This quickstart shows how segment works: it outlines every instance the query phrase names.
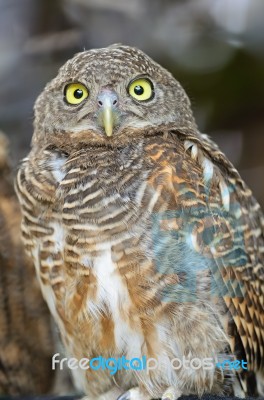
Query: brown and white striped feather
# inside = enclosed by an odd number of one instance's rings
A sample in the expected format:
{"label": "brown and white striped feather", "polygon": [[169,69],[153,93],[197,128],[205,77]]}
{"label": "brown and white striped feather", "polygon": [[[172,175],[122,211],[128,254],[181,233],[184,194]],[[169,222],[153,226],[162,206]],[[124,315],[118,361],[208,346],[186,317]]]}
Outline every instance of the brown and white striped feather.
{"label": "brown and white striped feather", "polygon": [[49,311],[42,297],[34,271],[33,263],[25,254],[21,240],[20,231],[21,215],[18,202],[12,184],[13,180],[11,166],[9,160],[8,141],[5,135],[0,132],[0,394],[4,396],[21,396],[46,393],[51,390],[54,376],[50,368],[51,357],[54,351],[54,343],[52,333],[52,323]]}
{"label": "brown and white striped feather", "polygon": [[[153,370],[150,376],[134,373],[124,378],[122,370],[115,375],[115,380],[123,390],[142,382],[153,396],[159,396],[166,387],[176,385],[185,393],[202,393],[206,391],[222,393],[230,389],[222,384],[223,377],[216,370],[187,375],[183,369],[176,375],[169,368],[169,359],[185,355],[191,358],[218,357],[230,348],[238,357],[247,359],[251,371],[263,371],[263,232],[258,228],[264,222],[259,207],[233,167],[206,136],[199,136],[180,130],[160,128],[128,144],[112,146],[83,145],[81,149],[62,149],[46,145],[36,153],[33,149],[20,168],[17,179],[17,190],[23,210],[23,235],[27,250],[33,257],[43,293],[58,324],[68,353],[79,358],[100,355],[117,357],[124,354],[129,358],[143,356],[160,357],[163,372]],[[93,371],[93,381],[89,371],[77,375],[79,386],[94,396],[98,394],[98,379],[101,394],[115,384],[105,371]],[[244,248],[239,250],[248,258],[242,266],[239,259],[232,260],[235,229],[243,236]],[[212,277],[226,289],[223,299],[211,292]],[[165,251],[168,247],[172,260],[158,260],[162,251],[161,238],[165,238]],[[211,246],[205,244],[201,237],[206,229],[214,233]],[[236,296],[237,282],[245,288],[243,298]],[[183,284],[189,274],[195,281],[195,288]],[[172,232],[181,233],[175,242]],[[203,265],[194,273],[196,263]],[[163,293],[173,297],[168,302]],[[221,242],[216,241],[221,232]]]}

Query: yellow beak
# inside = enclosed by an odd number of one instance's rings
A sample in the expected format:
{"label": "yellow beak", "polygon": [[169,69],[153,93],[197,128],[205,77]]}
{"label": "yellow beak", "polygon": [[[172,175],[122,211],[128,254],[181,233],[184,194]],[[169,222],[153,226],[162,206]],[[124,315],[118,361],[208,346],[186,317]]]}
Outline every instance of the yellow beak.
{"label": "yellow beak", "polygon": [[104,108],[103,106],[102,114],[103,124],[105,132],[108,137],[111,137],[113,132],[114,122],[113,108],[111,102],[110,98],[109,101],[105,101]]}
{"label": "yellow beak", "polygon": [[107,136],[108,137],[112,137],[115,126],[118,124],[119,118],[119,102],[117,93],[113,89],[105,87],[100,92],[97,98],[98,114],[98,123],[101,128],[103,128]]}

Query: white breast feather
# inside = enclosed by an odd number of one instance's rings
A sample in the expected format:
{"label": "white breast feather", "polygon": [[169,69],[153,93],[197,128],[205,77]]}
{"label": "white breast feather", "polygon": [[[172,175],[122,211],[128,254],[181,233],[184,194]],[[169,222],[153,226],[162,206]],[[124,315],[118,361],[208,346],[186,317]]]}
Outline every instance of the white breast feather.
{"label": "white breast feather", "polygon": [[105,252],[93,262],[93,271],[97,277],[98,285],[98,292],[96,302],[89,301],[87,305],[89,310],[93,313],[99,314],[105,303],[107,304],[114,321],[114,327],[115,341],[120,351],[124,350],[127,357],[141,357],[141,349],[143,342],[143,335],[130,328],[128,317],[125,321],[120,314],[120,307],[124,306],[125,309],[129,309],[130,303],[129,294],[127,288],[118,272],[116,265],[112,260],[110,247]]}

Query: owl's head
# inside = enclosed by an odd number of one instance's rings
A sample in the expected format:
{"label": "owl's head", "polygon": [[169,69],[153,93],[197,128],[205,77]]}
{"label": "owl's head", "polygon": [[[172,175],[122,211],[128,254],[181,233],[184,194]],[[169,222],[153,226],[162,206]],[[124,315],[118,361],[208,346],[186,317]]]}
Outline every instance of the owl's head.
{"label": "owl's head", "polygon": [[48,84],[37,100],[35,107],[35,130],[33,141],[55,138],[70,142],[101,143],[113,143],[132,139],[138,134],[147,134],[155,128],[159,128],[173,124],[175,128],[188,127],[195,127],[189,100],[184,90],[171,74],[138,49],[121,45],[114,45],[106,48],[90,50],[79,53],[67,62],[59,71],[58,76]]}

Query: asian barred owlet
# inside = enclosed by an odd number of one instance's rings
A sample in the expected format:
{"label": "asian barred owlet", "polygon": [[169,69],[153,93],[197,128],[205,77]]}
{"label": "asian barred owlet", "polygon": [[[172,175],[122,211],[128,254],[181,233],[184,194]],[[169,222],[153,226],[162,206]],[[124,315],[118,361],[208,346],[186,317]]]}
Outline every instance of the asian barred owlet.
{"label": "asian barred owlet", "polygon": [[[171,74],[138,49],[120,45],[78,53],[60,69],[57,77],[48,84],[36,101],[34,131],[31,150],[18,171],[16,186],[23,213],[22,232],[26,249],[33,259],[44,297],[58,325],[68,356],[78,359],[99,357],[132,360],[144,357],[157,360],[156,368],[146,369],[136,360],[134,368],[120,369],[113,375],[108,369],[74,368],[72,372],[77,386],[90,399],[148,400],[153,398],[176,399],[182,394],[225,393],[256,393],[261,386],[264,370],[264,257],[263,216],[258,204],[236,170],[214,143],[197,128],[186,93]],[[203,362],[208,359],[213,360],[208,369]],[[223,360],[230,362],[228,369],[223,368]],[[234,368],[233,358],[238,360],[239,368]]]}

